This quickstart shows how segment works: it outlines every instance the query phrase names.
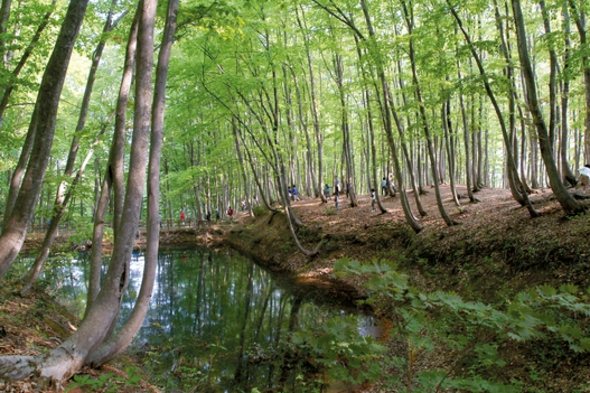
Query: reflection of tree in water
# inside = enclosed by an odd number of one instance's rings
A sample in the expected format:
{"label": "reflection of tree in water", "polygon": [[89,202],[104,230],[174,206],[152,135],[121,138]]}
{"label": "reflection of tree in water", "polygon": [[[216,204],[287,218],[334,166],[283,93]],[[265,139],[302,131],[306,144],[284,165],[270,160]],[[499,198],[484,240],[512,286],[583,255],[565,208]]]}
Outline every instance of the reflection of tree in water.
{"label": "reflection of tree in water", "polygon": [[[271,279],[269,273],[242,257],[229,252],[218,253],[193,251],[162,252],[158,263],[157,280],[152,301],[152,307],[136,342],[150,345],[151,350],[159,354],[157,360],[151,362],[151,366],[160,368],[155,372],[161,375],[174,374],[178,376],[175,382],[178,388],[188,387],[189,381],[181,370],[191,369],[203,376],[201,391],[206,391],[205,384],[213,391],[236,390],[250,391],[254,386],[259,389],[280,387],[288,390],[296,384],[296,376],[306,370],[301,368],[311,366],[298,357],[292,346],[286,345],[290,334],[300,329],[312,330],[331,316],[340,315],[343,310],[319,306],[311,302],[299,292],[286,289]],[[182,255],[186,255],[187,263],[182,263]]]}

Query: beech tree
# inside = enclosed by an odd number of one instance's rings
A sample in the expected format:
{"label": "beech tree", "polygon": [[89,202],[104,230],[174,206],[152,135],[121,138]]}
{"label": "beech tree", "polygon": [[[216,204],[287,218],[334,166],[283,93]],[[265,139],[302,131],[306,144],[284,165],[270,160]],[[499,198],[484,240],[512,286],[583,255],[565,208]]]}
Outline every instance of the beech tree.
{"label": "beech tree", "polygon": [[31,119],[27,136],[27,140],[32,140],[30,155],[26,171],[16,197],[13,207],[5,213],[5,223],[0,240],[0,278],[4,275],[15,259],[19,252],[25,239],[29,223],[34,210],[48,164],[55,131],[56,117],[59,104],[59,99],[72,51],[88,4],[88,0],[81,0],[70,3],[52,54],[49,60],[40,86],[34,111]]}

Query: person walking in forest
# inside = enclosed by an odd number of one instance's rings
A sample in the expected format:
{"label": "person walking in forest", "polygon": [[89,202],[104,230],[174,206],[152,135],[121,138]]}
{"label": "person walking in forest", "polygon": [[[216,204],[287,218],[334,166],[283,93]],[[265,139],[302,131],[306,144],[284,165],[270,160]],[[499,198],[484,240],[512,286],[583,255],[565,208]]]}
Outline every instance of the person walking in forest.
{"label": "person walking in forest", "polygon": [[323,190],[325,198],[328,200],[332,199],[331,198],[330,193],[330,188],[332,187],[327,184],[325,184],[324,190]]}
{"label": "person walking in forest", "polygon": [[293,202],[299,201],[300,200],[298,196],[298,190],[295,184],[294,186],[293,184],[292,189],[292,198]]}
{"label": "person walking in forest", "polygon": [[219,209],[216,209],[215,215],[216,217],[216,222],[219,221],[220,217],[220,214]]}
{"label": "person walking in forest", "polygon": [[246,200],[244,200],[246,199],[242,200],[241,204],[242,212],[245,213],[246,209]]}
{"label": "person walking in forest", "polygon": [[375,189],[372,188],[371,191],[371,202],[372,212],[375,212],[376,210],[376,194]]}
{"label": "person walking in forest", "polygon": [[228,209],[227,213],[231,221],[232,219],[233,221],[234,212],[233,208],[230,206]]}
{"label": "person walking in forest", "polygon": [[386,177],[383,177],[382,182],[381,180],[382,195],[386,195],[387,193],[387,181]]}
{"label": "person walking in forest", "polygon": [[180,222],[179,224],[183,226],[185,223],[185,214],[184,210],[181,210],[180,215]]}
{"label": "person walking in forest", "polygon": [[579,179],[577,185],[574,187],[577,189],[581,187],[583,188],[584,195],[585,193],[586,195],[586,190],[590,182],[590,164],[586,164],[585,166],[579,169],[580,173]]}
{"label": "person walking in forest", "polygon": [[339,195],[340,189],[340,182],[337,175],[336,177],[335,175],[334,185],[334,189],[336,197],[340,196]]}

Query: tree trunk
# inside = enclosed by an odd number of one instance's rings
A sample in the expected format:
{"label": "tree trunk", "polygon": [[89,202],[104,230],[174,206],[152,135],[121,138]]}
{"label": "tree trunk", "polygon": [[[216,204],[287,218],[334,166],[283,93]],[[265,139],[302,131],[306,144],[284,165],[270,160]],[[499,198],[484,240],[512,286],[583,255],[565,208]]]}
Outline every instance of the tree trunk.
{"label": "tree trunk", "polygon": [[[61,181],[58,186],[51,218],[51,225],[45,236],[42,247],[37,254],[36,260],[24,279],[24,284],[21,290],[21,296],[26,295],[34,283],[49,255],[50,250],[53,245],[61,219],[65,213],[68,204],[74,189],[80,178],[98,140],[106,130],[106,126],[104,126],[92,145],[91,149],[84,162],[66,193],[67,181],[72,177],[79,147],[80,139],[80,132],[84,129],[96,74],[106,42],[103,38],[95,50],[90,71],[88,76],[77,125],[75,130],[63,175],[64,180]],[[114,7],[116,6],[117,0],[112,0],[111,7],[107,16],[103,32],[105,34],[113,29],[117,23],[112,23],[112,16]]]}
{"label": "tree trunk", "polygon": [[[400,200],[406,221],[415,233],[419,233],[424,227],[417,221],[412,212],[407,198],[407,194],[404,185],[400,159],[397,150],[396,144],[393,136],[392,115],[394,119],[403,145],[404,144],[402,127],[398,117],[385,75],[382,65],[382,55],[378,53],[376,48],[373,48],[372,56],[377,68],[377,73],[381,86],[383,98],[382,107],[382,114],[384,121],[384,126],[386,133],[387,141],[391,150],[398,187],[400,191]],[[367,5],[365,0],[361,0],[361,4],[369,33],[371,37],[375,37],[375,32],[373,28]],[[356,30],[355,31],[360,40],[365,40],[361,33]]]}
{"label": "tree trunk", "polygon": [[[133,131],[124,209],[109,268],[104,281],[103,287],[81,325],[75,333],[58,347],[52,350],[43,358],[38,367],[39,376],[60,382],[70,377],[82,366],[87,358],[103,340],[119,309],[119,302],[122,296],[122,279],[125,275],[126,266],[130,259],[138,225],[144,188],[150,126],[151,84],[153,53],[153,30],[157,0],[142,0],[141,5],[141,14],[138,33],[136,94]],[[158,219],[153,217],[154,222]]]}
{"label": "tree trunk", "polygon": [[[582,68],[584,79],[584,87],[586,103],[585,110],[585,118],[584,123],[585,127],[584,134],[584,163],[590,163],[590,60],[587,55],[581,56],[582,64]],[[587,38],[587,34],[584,9],[583,7],[578,8],[573,0],[569,0],[569,4],[572,9],[572,13],[578,32],[580,40],[580,47],[584,48],[588,45]]]}
{"label": "tree trunk", "polygon": [[115,128],[108,161],[94,218],[94,222],[89,279],[89,285],[87,299],[86,312],[90,309],[100,289],[102,266],[102,244],[105,222],[111,191],[114,191],[115,211],[113,222],[114,237],[118,235],[118,225],[122,208],[121,202],[123,194],[123,168],[126,114],[135,65],[135,59],[139,19],[140,13],[138,9],[131,27],[126,49],[125,62],[118,98],[116,111]]}
{"label": "tree trunk", "polygon": [[419,112],[421,117],[423,130],[426,137],[426,141],[431,163],[431,169],[435,191],[437,205],[443,219],[448,226],[456,225],[457,224],[447,213],[442,202],[442,198],[440,192],[440,184],[439,173],[437,167],[437,161],[435,156],[435,152],[433,144],[433,140],[428,123],[428,118],[425,109],[417,73],[414,46],[414,40],[412,36],[413,32],[413,12],[411,16],[404,1],[401,2],[404,12],[408,33],[410,35],[409,44],[409,54],[412,72],[412,78],[419,107]]}
{"label": "tree trunk", "polygon": [[570,54],[571,48],[571,43],[569,38],[570,34],[570,19],[567,4],[563,3],[562,12],[565,50],[563,58],[563,65],[564,63],[562,74],[564,76],[562,84],[561,99],[561,109],[562,113],[561,120],[561,135],[560,154],[562,173],[565,180],[572,186],[576,185],[577,180],[569,164],[567,156],[569,127],[568,123],[569,91],[570,84],[569,69]]}
{"label": "tree trunk", "polygon": [[[315,81],[313,67],[308,34],[304,34],[304,41],[307,57],[307,64],[309,72],[311,106],[314,132],[316,137],[318,159],[317,170],[317,180],[314,185],[316,194],[319,194],[323,203],[328,203],[322,191],[323,177],[323,137],[321,133],[317,98]],[[303,28],[304,24],[300,19],[297,12],[297,18],[299,26]],[[301,7],[301,11],[304,17],[303,7]],[[305,18],[303,18],[303,22],[305,22]]]}
{"label": "tree trunk", "polygon": [[527,100],[528,106],[533,118],[533,122],[538,134],[541,153],[553,192],[566,214],[575,214],[585,211],[584,207],[571,196],[561,181],[555,162],[547,129],[537,97],[535,81],[526,43],[526,34],[523,17],[520,4],[520,0],[511,0],[513,10],[520,62],[526,86]]}
{"label": "tree trunk", "polygon": [[7,222],[6,228],[0,237],[0,278],[4,275],[15,259],[19,252],[25,239],[29,222],[33,214],[47,168],[53,142],[59,99],[63,86],[67,69],[72,51],[88,4],[88,0],[79,0],[70,4],[59,34],[54,50],[48,62],[39,90],[36,107],[29,129],[34,135],[34,140],[28,165],[18,196],[15,201],[14,209],[9,217],[4,217]]}
{"label": "tree trunk", "polygon": [[[523,206],[526,206],[531,216],[535,217],[540,214],[535,210],[517,173],[515,160],[513,154],[513,146],[504,121],[504,117],[494,94],[491,88],[480,58],[472,44],[471,38],[465,29],[455,9],[450,5],[449,0],[446,0],[452,14],[468,45],[473,58],[483,79],[484,86],[487,94],[494,108],[501,129],[506,151],[508,178],[510,181],[510,189],[515,200]],[[505,55],[508,61],[506,52]]]}
{"label": "tree trunk", "polygon": [[180,0],[170,0],[168,4],[167,20],[160,48],[156,77],[154,101],[152,111],[152,127],[149,157],[148,180],[147,243],[143,278],[139,294],[129,320],[124,325],[117,334],[101,345],[97,350],[92,353],[86,363],[97,368],[103,365],[125,351],[141,327],[148,309],[152,293],[158,259],[159,240],[160,230],[159,213],[160,162],[163,136],[166,83],[170,56],[175,33],[178,9]]}

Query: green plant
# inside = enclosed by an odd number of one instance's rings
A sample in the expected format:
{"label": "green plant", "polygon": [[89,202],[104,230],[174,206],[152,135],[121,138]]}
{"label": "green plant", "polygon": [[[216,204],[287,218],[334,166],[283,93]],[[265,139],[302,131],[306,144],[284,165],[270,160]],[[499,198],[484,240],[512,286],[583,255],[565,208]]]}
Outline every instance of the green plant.
{"label": "green plant", "polygon": [[73,379],[75,381],[67,387],[65,391],[67,392],[77,387],[82,387],[84,390],[93,392],[96,391],[101,390],[107,386],[107,384],[110,384],[108,380],[114,376],[111,372],[107,374],[102,374],[95,378],[87,374],[75,375]]}
{"label": "green plant", "polygon": [[119,377],[114,377],[114,373],[101,374],[95,378],[89,375],[85,374],[74,375],[74,382],[70,383],[65,390],[67,392],[77,387],[81,387],[84,391],[95,392],[109,392],[107,393],[117,392],[121,386],[129,387],[132,386],[138,386],[141,376],[137,374],[137,368],[131,367],[126,369],[127,374],[127,378]]}
{"label": "green plant", "polygon": [[326,216],[331,216],[336,215],[337,211],[335,207],[331,206],[324,209],[323,214]]}
{"label": "green plant", "polygon": [[[495,306],[476,301],[466,301],[453,292],[438,291],[430,293],[424,293],[411,286],[407,275],[397,272],[394,266],[383,261],[377,261],[364,265],[356,261],[342,260],[335,265],[336,275],[352,274],[366,277],[366,285],[372,294],[366,301],[377,306],[388,304],[387,310],[395,326],[391,331],[392,339],[408,348],[403,354],[391,354],[382,361],[391,370],[389,374],[397,376],[385,381],[385,385],[391,389],[410,389],[416,392],[438,392],[446,389],[476,392],[520,392],[523,388],[522,384],[503,380],[497,376],[506,365],[505,354],[500,348],[530,341],[549,349],[552,343],[563,342],[570,353],[590,351],[590,338],[586,335],[590,313],[589,293],[581,291],[575,285],[565,284],[556,289],[548,285],[532,288],[517,294],[503,303]],[[424,367],[424,360],[434,353],[445,354],[445,360],[439,367]],[[532,377],[542,385],[542,378],[549,378],[536,371]]]}
{"label": "green plant", "polygon": [[[381,374],[381,370],[376,359],[385,352],[385,347],[378,343],[370,336],[364,337],[359,334],[357,328],[357,322],[353,316],[330,318],[314,331],[299,331],[293,334],[290,343],[301,357],[308,357],[314,360],[314,364],[321,372],[325,372],[330,380],[359,384],[368,381],[375,381]],[[322,384],[326,384],[327,381],[316,381],[312,385],[317,388]],[[311,383],[307,382],[308,388]]]}
{"label": "green plant", "polygon": [[268,211],[265,206],[262,205],[258,205],[253,208],[253,212],[255,216],[260,216],[265,215]]}

